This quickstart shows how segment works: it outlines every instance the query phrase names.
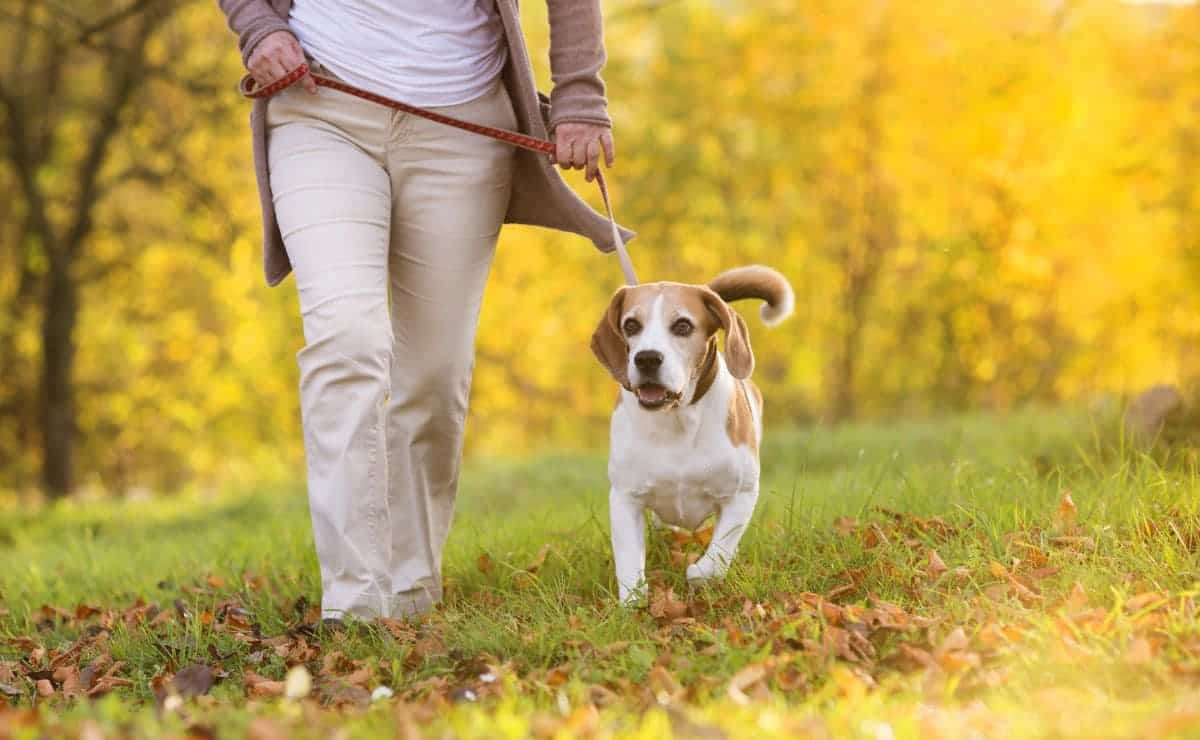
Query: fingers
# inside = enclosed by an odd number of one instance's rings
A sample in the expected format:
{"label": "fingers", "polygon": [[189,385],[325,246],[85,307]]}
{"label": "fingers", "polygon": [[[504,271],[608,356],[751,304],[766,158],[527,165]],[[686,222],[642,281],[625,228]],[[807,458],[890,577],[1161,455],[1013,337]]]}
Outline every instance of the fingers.
{"label": "fingers", "polygon": [[[262,40],[249,60],[248,67],[251,75],[259,85],[268,85],[284,77],[290,72],[305,63],[303,51],[298,41],[290,32],[280,31],[271,34]],[[301,81],[303,87],[311,93],[317,93],[315,81],[307,74]]]}
{"label": "fingers", "polygon": [[586,171],[585,178],[589,183],[595,178],[598,172],[601,149],[601,142],[597,139],[593,139],[587,144],[586,153]]}
{"label": "fingers", "polygon": [[573,169],[585,169],[588,162],[588,158],[589,144],[587,139],[581,138],[576,138],[572,140],[571,149],[572,158],[571,159],[571,165]]}
{"label": "fingers", "polygon": [[561,132],[555,138],[556,149],[555,150],[555,163],[565,170],[570,168],[572,160],[572,153],[573,139]]}
{"label": "fingers", "polygon": [[600,135],[600,143],[604,150],[606,167],[611,169],[614,165],[615,159],[615,146],[611,131],[606,131]]}

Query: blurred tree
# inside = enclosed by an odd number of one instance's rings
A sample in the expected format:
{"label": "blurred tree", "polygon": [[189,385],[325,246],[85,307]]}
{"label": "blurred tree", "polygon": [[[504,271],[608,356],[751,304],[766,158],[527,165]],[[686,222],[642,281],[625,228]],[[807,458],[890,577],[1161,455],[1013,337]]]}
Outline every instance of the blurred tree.
{"label": "blurred tree", "polygon": [[[22,228],[17,238],[18,289],[11,300],[15,314],[40,291],[42,364],[38,392],[38,418],[42,447],[42,477],[45,491],[54,497],[70,492],[73,476],[72,454],[75,431],[75,405],[72,379],[79,305],[79,261],[95,226],[95,209],[117,183],[101,178],[118,134],[131,116],[136,121],[136,93],[150,77],[146,62],[147,42],[169,17],[176,4],[159,0],[136,0],[113,11],[107,3],[70,5],[24,0],[12,15],[6,17],[5,44],[12,52],[0,74],[0,96],[7,135],[5,153],[23,201]],[[94,72],[86,89],[74,83],[73,68],[90,60]],[[91,125],[80,126],[86,116]]]}
{"label": "blurred tree", "polygon": [[[797,318],[769,332],[749,317],[771,424],[1082,398],[1200,374],[1200,189],[1194,175],[1200,154],[1200,9],[1090,0],[991,3],[795,0],[632,0],[608,6],[609,94],[619,153],[612,181],[619,217],[640,232],[632,248],[642,278],[702,282],[731,266],[759,261],[782,269],[798,289]],[[293,286],[262,286],[257,208],[234,40],[211,2],[11,0],[0,4],[0,156],[0,489],[28,489],[37,478],[51,494],[78,487],[117,491],[299,477],[302,460],[293,353],[302,344]],[[536,446],[577,447],[603,443],[612,400],[610,381],[585,348],[620,273],[576,236],[506,227],[483,309],[468,450],[509,455]],[[522,12],[539,78],[547,88],[545,3],[524,2]],[[580,194],[596,203],[595,187],[570,174]]]}

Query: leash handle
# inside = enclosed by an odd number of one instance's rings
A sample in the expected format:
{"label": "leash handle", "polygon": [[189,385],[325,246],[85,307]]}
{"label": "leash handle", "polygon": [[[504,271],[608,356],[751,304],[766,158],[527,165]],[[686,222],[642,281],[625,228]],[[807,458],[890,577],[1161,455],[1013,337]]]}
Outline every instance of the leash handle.
{"label": "leash handle", "polygon": [[[302,64],[267,86],[259,86],[250,75],[244,75],[239,84],[239,91],[244,97],[254,99],[269,98],[296,83],[306,75],[310,75],[317,85],[340,91],[362,99],[439,123],[510,144],[520,148],[540,153],[554,155],[555,148],[552,142],[510,130],[478,124],[447,116],[379,95],[336,80],[311,73],[307,64]],[[632,261],[621,237],[611,204],[609,189],[602,168],[597,168],[597,181],[611,229],[611,234],[622,273],[627,284],[635,286],[638,282]]]}

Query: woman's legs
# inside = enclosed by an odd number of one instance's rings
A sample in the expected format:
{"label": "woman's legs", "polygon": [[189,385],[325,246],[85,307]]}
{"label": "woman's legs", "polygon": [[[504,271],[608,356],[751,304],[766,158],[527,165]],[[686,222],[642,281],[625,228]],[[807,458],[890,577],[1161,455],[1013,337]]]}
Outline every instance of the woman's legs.
{"label": "woman's legs", "polygon": [[[511,146],[410,115],[397,121],[388,162],[395,205],[391,225],[391,313],[394,342],[391,364],[391,397],[387,410],[388,500],[392,523],[390,570],[396,616],[424,611],[441,598],[441,554],[453,515],[480,306],[497,239],[509,199],[514,150]],[[502,84],[491,93],[469,103],[438,109],[448,115],[482,124],[512,128],[516,120]]]}
{"label": "woman's legs", "polygon": [[301,402],[312,522],[322,581],[322,608],[325,617],[389,615],[392,590],[389,572],[385,411],[393,346],[387,303],[387,268],[393,197],[383,155],[390,117],[368,103],[325,89],[316,98],[294,88],[272,99],[268,114],[271,181],[278,218],[298,288],[306,345],[298,354]]}

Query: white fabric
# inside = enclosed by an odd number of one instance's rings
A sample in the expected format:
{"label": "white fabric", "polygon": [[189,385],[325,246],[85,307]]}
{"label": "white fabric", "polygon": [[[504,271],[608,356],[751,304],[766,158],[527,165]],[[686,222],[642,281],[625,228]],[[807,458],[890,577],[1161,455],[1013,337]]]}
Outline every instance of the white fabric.
{"label": "white fabric", "polygon": [[288,23],[307,54],[350,84],[415,106],[430,107],[453,105],[473,100],[490,91],[505,65],[507,53],[501,21],[493,0],[294,0]]}

